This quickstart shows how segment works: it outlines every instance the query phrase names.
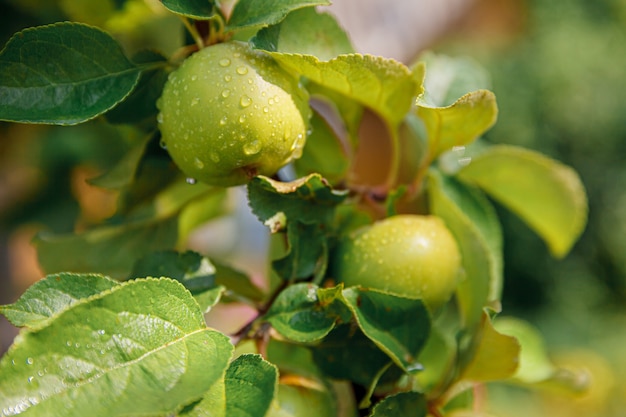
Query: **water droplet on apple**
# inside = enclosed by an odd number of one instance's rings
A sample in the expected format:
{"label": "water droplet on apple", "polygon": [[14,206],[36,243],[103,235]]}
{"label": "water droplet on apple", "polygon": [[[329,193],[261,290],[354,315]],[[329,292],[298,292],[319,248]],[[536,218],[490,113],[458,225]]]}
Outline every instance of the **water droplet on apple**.
{"label": "water droplet on apple", "polygon": [[251,105],[252,104],[252,100],[249,96],[245,95],[243,95],[240,100],[240,105],[245,108]]}
{"label": "water droplet on apple", "polygon": [[230,59],[226,58],[224,58],[219,61],[219,65],[223,67],[228,67],[231,63]]}
{"label": "water droplet on apple", "polygon": [[221,92],[221,96],[224,98],[226,98],[230,96],[231,92],[229,89],[226,89]]}
{"label": "water droplet on apple", "polygon": [[199,97],[194,97],[191,101],[190,105],[193,106],[197,105],[199,103],[200,99]]}
{"label": "water droplet on apple", "polygon": [[200,159],[196,157],[194,160],[194,165],[199,169],[203,169],[204,167],[204,163]]}
{"label": "water droplet on apple", "polygon": [[186,183],[192,185],[196,184],[197,182],[197,180],[195,178],[189,177],[187,178],[186,179]]}
{"label": "water droplet on apple", "polygon": [[209,156],[212,161],[216,163],[218,163],[220,160],[220,158],[218,154],[214,152],[211,152]]}
{"label": "water droplet on apple", "polygon": [[248,73],[248,68],[244,66],[241,66],[236,69],[237,74],[242,75],[244,75]]}
{"label": "water droplet on apple", "polygon": [[246,143],[243,148],[244,153],[249,156],[254,155],[260,152],[261,148],[261,143],[257,140],[256,140],[249,143]]}

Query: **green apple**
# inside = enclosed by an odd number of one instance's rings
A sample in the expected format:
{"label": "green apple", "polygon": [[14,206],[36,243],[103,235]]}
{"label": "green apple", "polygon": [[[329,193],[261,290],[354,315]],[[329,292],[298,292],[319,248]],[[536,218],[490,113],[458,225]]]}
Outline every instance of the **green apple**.
{"label": "green apple", "polygon": [[410,215],[396,215],[359,229],[341,240],[334,254],[333,270],[334,278],[348,286],[359,285],[363,287],[381,290],[403,296],[421,298],[430,309],[434,310],[449,300],[457,286],[461,269],[461,258],[457,242],[442,220],[436,216]]}
{"label": "green apple", "polygon": [[177,166],[189,177],[212,185],[231,186],[242,184],[258,174],[272,175],[292,160],[300,156],[305,143],[310,113],[307,93],[295,78],[286,72],[267,54],[253,50],[245,43],[233,41],[207,47],[192,55],[170,74],[157,105],[159,109],[158,123],[162,136],[162,141]]}

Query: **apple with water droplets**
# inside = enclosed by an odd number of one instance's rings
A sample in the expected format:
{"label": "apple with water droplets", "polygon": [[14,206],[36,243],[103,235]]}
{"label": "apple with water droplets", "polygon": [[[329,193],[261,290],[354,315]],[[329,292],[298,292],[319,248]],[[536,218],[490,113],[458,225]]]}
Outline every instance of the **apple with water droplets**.
{"label": "apple with water droplets", "polygon": [[307,93],[296,78],[285,71],[266,53],[251,49],[246,43],[231,41],[206,47],[190,56],[169,76],[157,105],[160,112],[157,118],[162,137],[162,142],[174,161],[187,177],[212,185],[229,187],[244,184],[257,174],[272,176],[282,167],[301,155],[305,143],[310,113]]}
{"label": "apple with water droplets", "polygon": [[348,286],[360,285],[361,287],[381,290],[403,296],[422,299],[433,312],[450,299],[458,284],[462,269],[460,252],[455,238],[440,218],[433,215],[423,215],[407,214],[392,216],[359,229],[342,239],[334,252],[333,270],[334,278]]}

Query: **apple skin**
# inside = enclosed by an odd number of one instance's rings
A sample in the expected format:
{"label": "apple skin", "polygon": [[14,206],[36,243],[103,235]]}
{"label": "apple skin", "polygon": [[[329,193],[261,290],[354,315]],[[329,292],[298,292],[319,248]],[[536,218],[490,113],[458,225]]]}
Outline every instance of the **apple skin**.
{"label": "apple skin", "polygon": [[384,291],[398,295],[422,299],[432,312],[437,309],[450,299],[458,284],[461,271],[461,257],[456,240],[440,218],[432,215],[417,215],[409,214],[393,216],[361,228],[341,240],[334,253],[332,272],[336,280],[348,286],[360,286]]}
{"label": "apple skin", "polygon": [[278,386],[277,397],[265,417],[337,417],[338,413],[335,399],[329,390],[281,383]]}
{"label": "apple skin", "polygon": [[177,165],[186,176],[208,184],[226,187],[243,184],[258,174],[271,176],[292,160],[300,156],[305,143],[310,113],[308,94],[299,83],[297,79],[286,72],[267,54],[253,50],[245,43],[233,41],[207,47],[190,56],[169,76],[157,105],[160,112],[157,119],[162,138],[162,142]]}

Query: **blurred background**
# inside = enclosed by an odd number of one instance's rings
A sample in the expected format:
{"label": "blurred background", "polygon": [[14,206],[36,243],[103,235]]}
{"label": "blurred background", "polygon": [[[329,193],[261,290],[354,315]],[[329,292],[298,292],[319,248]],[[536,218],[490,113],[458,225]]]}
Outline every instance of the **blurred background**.
{"label": "blurred background", "polygon": [[[535,149],[574,167],[582,177],[589,197],[590,211],[587,229],[570,255],[560,262],[551,258],[544,244],[524,225],[504,210],[499,210],[505,232],[505,279],[503,314],[525,318],[540,329],[555,363],[587,368],[593,383],[590,392],[576,399],[566,395],[544,396],[513,387],[494,389],[490,402],[494,416],[623,416],[626,404],[626,186],[626,0],[387,0],[383,1],[337,0],[329,9],[347,29],[358,51],[391,57],[409,64],[425,50],[473,59],[487,70],[500,108],[498,124],[485,136],[490,142],[513,144]],[[20,125],[0,122],[0,304],[12,303],[27,287],[41,277],[30,241],[37,231],[71,232],[95,224],[114,213],[117,195],[88,185],[85,181],[111,167],[130,146],[127,135],[99,120],[71,128]],[[4,45],[13,33],[27,27],[65,20],[81,21],[105,28],[121,41],[129,54],[148,44],[169,54],[179,46],[183,36],[179,20],[161,12],[157,0],[127,0],[89,1],[69,0],[0,0],[0,44]],[[0,318],[0,353],[9,346],[16,330]]]}

